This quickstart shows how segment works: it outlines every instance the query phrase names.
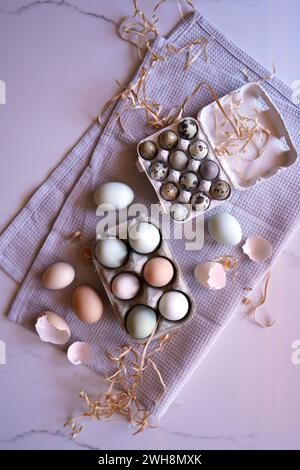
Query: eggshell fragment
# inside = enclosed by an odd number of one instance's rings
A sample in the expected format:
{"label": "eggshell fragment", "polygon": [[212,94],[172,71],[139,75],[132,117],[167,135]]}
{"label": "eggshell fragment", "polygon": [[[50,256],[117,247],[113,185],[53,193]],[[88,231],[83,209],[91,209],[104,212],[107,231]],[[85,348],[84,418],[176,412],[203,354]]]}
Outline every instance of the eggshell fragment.
{"label": "eggshell fragment", "polygon": [[74,365],[79,365],[83,364],[85,365],[89,364],[92,359],[92,349],[89,343],[83,342],[79,342],[79,341],[74,343],[68,348],[67,353],[68,360]]}
{"label": "eggshell fragment", "polygon": [[75,275],[75,271],[73,267],[67,263],[63,262],[58,262],[48,267],[43,274],[42,279],[42,283],[44,287],[53,290],[63,289],[73,282]]}
{"label": "eggshell fragment", "polygon": [[70,329],[68,325],[64,319],[58,315],[50,311],[46,311],[38,318],[35,327],[37,332],[39,336],[42,341],[47,342],[54,344],[60,345],[64,344],[69,341],[70,337]]}
{"label": "eggshell fragment", "polygon": [[261,263],[263,262],[272,256],[272,247],[267,240],[260,236],[253,236],[248,238],[245,243],[242,247],[243,252],[253,261],[257,263]]}
{"label": "eggshell fragment", "polygon": [[72,306],[74,311],[79,319],[84,322],[89,324],[97,322],[101,318],[103,311],[103,304],[98,294],[95,290],[90,287],[86,285],[81,285],[76,288],[73,292],[72,299]]}
{"label": "eggshell fragment", "polygon": [[203,286],[207,288],[218,290],[224,288],[226,284],[226,273],[224,268],[222,264],[217,262],[206,262],[200,264],[195,267],[194,273],[196,280]]}

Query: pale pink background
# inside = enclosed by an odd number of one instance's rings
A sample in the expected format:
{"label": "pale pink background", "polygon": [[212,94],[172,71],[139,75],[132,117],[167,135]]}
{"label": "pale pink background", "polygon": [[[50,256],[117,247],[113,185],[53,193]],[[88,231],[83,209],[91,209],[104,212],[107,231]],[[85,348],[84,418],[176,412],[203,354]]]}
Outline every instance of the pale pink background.
{"label": "pale pink background", "polygon": [[[8,321],[5,317],[16,287],[14,283],[0,270],[0,339],[7,343],[7,365],[0,365],[0,449],[50,448],[73,449],[153,448],[158,449],[211,449],[300,448],[300,406],[299,401],[300,367],[291,363],[291,343],[300,337],[299,288],[300,260],[300,231],[294,234],[273,270],[268,299],[260,315],[279,318],[275,326],[265,330],[253,324],[242,309],[219,339],[158,427],[133,438],[126,422],[88,423],[76,441],[71,441],[62,426],[67,415],[79,409],[78,392],[85,381],[102,382],[90,370],[68,364],[65,355],[49,345],[42,344],[34,334]],[[0,105],[0,229],[5,226],[34,190],[94,119],[104,102],[118,90],[113,78],[126,82],[139,61],[128,45],[117,37],[114,23],[131,10],[131,2],[127,0],[70,0],[59,6],[57,1],[0,0],[0,78],[7,83],[7,105]],[[195,0],[195,5],[213,22],[269,69],[275,61],[278,76],[289,84],[300,77],[299,49],[300,37],[299,23],[300,3],[296,0]],[[171,0],[162,9],[161,33],[167,33],[178,19],[178,11]],[[149,7],[154,3],[149,0],[140,1]]]}

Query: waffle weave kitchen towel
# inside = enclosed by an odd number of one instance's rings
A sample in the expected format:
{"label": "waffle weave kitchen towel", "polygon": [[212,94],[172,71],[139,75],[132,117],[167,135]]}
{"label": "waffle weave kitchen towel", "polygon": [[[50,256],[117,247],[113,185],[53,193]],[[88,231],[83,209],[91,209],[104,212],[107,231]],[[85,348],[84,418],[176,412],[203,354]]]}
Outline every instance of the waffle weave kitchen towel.
{"label": "waffle weave kitchen towel", "polygon": [[[45,310],[54,311],[66,318],[72,332],[72,341],[83,340],[92,344],[94,356],[91,366],[102,374],[112,372],[106,351],[128,344],[131,340],[122,330],[106,300],[104,317],[99,324],[85,325],[76,318],[69,304],[74,284],[62,291],[50,292],[41,287],[40,278],[44,268],[61,259],[75,266],[77,275],[75,285],[88,282],[106,296],[92,267],[83,267],[78,257],[78,246],[94,239],[97,219],[91,195],[96,187],[105,182],[114,180],[128,183],[135,191],[136,201],[148,205],[157,202],[155,194],[145,175],[138,172],[136,165],[136,142],[151,133],[143,110],[126,112],[126,133],[121,129],[115,115],[123,112],[128,103],[120,99],[103,129],[95,123],[61,164],[38,190],[26,206],[0,236],[0,265],[9,275],[22,284],[8,316],[18,323],[32,327],[38,314]],[[196,263],[224,255],[224,248],[205,238],[204,247],[198,251],[185,251],[184,240],[170,239],[170,245],[196,300],[197,310],[195,317],[166,346],[163,352],[157,355],[156,362],[166,385],[166,392],[162,400],[156,403],[161,394],[161,385],[154,370],[147,371],[140,390],[140,398],[147,407],[161,416],[195,369],[214,341],[240,305],[243,287],[252,285],[259,280],[269,267],[269,263],[258,265],[244,258],[239,267],[240,276],[221,291],[210,291],[200,288],[193,278],[193,270]],[[174,54],[165,61],[157,62],[147,79],[147,92],[154,102],[159,102],[167,110],[181,103],[201,81],[207,80],[220,97],[246,83],[242,70],[246,66],[251,80],[256,81],[270,75],[268,71],[230,41],[208,21],[196,12],[180,24],[167,39],[157,37],[152,50],[159,55],[165,55],[166,44],[182,47],[203,36],[209,39],[208,52],[210,64],[200,57],[184,72],[185,54]],[[274,248],[274,259],[297,224],[300,213],[300,201],[299,197],[300,177],[299,161],[293,166],[248,191],[235,191],[229,202],[221,207],[240,220],[245,238],[257,233],[268,239]],[[263,85],[281,112],[298,151],[300,144],[300,110],[291,100],[291,90],[278,79],[274,77]],[[186,115],[196,116],[199,109],[213,100],[209,91],[203,87],[185,110]],[[149,67],[152,53],[148,53],[132,81],[137,80],[144,67]],[[85,240],[74,243],[69,238],[69,234],[79,230],[85,235]],[[238,248],[232,248],[225,254],[238,255]]]}

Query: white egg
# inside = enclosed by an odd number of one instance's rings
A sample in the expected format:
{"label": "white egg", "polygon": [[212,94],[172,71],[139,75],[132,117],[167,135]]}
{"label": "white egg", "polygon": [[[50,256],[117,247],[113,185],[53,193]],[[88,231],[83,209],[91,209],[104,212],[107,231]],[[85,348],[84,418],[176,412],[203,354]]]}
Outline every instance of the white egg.
{"label": "white egg", "polygon": [[177,321],[181,319],[187,315],[189,308],[189,303],[186,295],[179,291],[168,291],[162,295],[159,301],[159,310],[162,316],[168,320],[173,321]]}
{"label": "white egg", "polygon": [[213,239],[221,244],[234,246],[240,243],[242,236],[242,230],[240,225],[236,218],[230,214],[225,212],[222,212],[217,214],[210,218],[208,225],[208,230]]}
{"label": "white egg", "polygon": [[106,211],[110,211],[119,210],[124,208],[131,204],[134,198],[134,193],[132,189],[127,185],[123,183],[117,182],[109,182],[100,186],[94,193],[94,201],[97,206],[101,206],[101,210]]}
{"label": "white egg", "polygon": [[153,252],[158,246],[160,244],[161,238],[160,232],[157,227],[152,224],[148,222],[137,222],[129,228],[128,234],[128,238],[130,246],[137,252],[143,254],[147,254]]}
{"label": "white egg", "polygon": [[74,281],[75,275],[75,271],[73,267],[67,263],[63,262],[58,262],[48,267],[43,274],[42,278],[42,282],[43,286],[49,289],[54,290],[62,289],[66,287]]}
{"label": "white egg", "polygon": [[98,261],[104,266],[110,268],[115,268],[119,267],[124,264],[127,259],[128,255],[128,250],[127,246],[125,242],[119,239],[115,238],[106,238],[108,239],[98,240],[95,247],[95,255]]}

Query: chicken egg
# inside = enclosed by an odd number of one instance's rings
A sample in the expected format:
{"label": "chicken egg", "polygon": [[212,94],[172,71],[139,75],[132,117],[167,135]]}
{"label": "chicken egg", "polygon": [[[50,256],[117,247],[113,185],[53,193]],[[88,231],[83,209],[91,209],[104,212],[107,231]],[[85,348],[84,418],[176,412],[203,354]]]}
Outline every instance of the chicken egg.
{"label": "chicken egg", "polygon": [[94,195],[94,201],[96,205],[101,207],[102,211],[111,211],[120,210],[126,207],[131,204],[134,198],[134,193],[132,189],[127,184],[119,182],[109,182],[104,184],[103,184],[95,190]]}
{"label": "chicken egg", "polygon": [[128,233],[128,240],[131,247],[137,252],[141,254],[147,254],[153,252],[159,245],[161,240],[161,236],[160,232],[156,226],[148,222],[137,222],[129,228]]}
{"label": "chicken egg", "polygon": [[102,315],[103,311],[103,304],[97,292],[89,286],[85,285],[81,285],[76,288],[73,292],[72,297],[72,306],[74,311],[79,319],[84,322],[90,324],[99,321]]}
{"label": "chicken egg", "polygon": [[98,261],[104,266],[108,268],[115,268],[119,267],[124,264],[127,259],[128,255],[128,248],[125,242],[117,238],[113,238],[102,239],[97,241],[95,248],[95,255]]}
{"label": "chicken egg", "polygon": [[125,320],[126,326],[127,331],[135,338],[140,340],[145,339],[151,335],[156,327],[157,321],[157,316],[155,311],[151,307],[144,305],[137,305],[130,310],[127,315]]}
{"label": "chicken egg", "polygon": [[111,290],[114,295],[118,298],[122,300],[128,300],[134,298],[140,290],[140,282],[138,278],[135,274],[125,272],[117,275],[113,280],[111,286]]}
{"label": "chicken egg", "polygon": [[161,287],[165,286],[170,283],[174,275],[174,269],[173,265],[167,258],[161,257],[154,257],[147,261],[144,266],[143,273],[144,278],[148,284],[154,287]]}
{"label": "chicken egg", "polygon": [[237,219],[230,214],[225,212],[221,212],[211,217],[208,223],[208,230],[213,239],[221,244],[234,246],[240,243],[242,236],[242,230],[240,225]]}
{"label": "chicken egg", "polygon": [[58,262],[48,267],[43,274],[42,279],[42,283],[44,287],[53,290],[63,289],[73,282],[75,276],[75,272],[74,268],[70,265],[64,262]]}
{"label": "chicken egg", "polygon": [[186,295],[182,292],[173,290],[174,291],[169,291],[163,294],[159,301],[158,307],[161,314],[165,319],[172,321],[176,321],[180,320],[186,316],[189,310],[189,302]]}

